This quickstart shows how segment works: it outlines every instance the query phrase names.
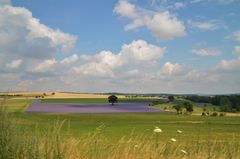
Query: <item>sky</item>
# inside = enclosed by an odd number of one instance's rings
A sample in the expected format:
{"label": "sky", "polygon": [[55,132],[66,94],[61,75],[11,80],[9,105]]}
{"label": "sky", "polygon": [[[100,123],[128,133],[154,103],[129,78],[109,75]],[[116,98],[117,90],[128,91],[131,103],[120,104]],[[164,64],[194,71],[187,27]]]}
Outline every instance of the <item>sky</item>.
{"label": "sky", "polygon": [[240,0],[107,0],[103,1],[95,0],[40,0],[0,0],[0,91],[62,91],[88,93],[113,92],[132,93],[189,93],[212,94],[240,93]]}

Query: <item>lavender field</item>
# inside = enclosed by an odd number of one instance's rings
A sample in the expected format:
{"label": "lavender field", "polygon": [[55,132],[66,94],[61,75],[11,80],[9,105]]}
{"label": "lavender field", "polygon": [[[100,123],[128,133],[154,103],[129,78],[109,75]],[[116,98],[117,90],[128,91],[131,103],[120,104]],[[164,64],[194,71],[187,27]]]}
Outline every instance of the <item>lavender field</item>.
{"label": "lavender field", "polygon": [[26,111],[26,112],[33,113],[63,113],[61,114],[70,113],[138,113],[157,112],[163,112],[163,110],[153,108],[149,107],[149,103],[115,103],[112,107],[112,105],[107,103],[105,104],[101,103],[92,104],[72,103],[42,103],[38,100],[34,100],[31,105],[30,105]]}

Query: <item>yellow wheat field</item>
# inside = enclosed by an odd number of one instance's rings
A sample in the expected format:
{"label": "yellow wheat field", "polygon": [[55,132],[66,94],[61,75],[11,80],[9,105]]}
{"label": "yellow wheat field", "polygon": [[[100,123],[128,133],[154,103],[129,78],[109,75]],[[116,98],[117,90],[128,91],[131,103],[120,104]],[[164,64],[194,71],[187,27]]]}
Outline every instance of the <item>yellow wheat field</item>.
{"label": "yellow wheat field", "polygon": [[[56,94],[52,95],[53,92],[13,92],[3,93],[4,92],[0,93],[0,94],[17,95],[30,96],[34,97],[37,96],[41,96],[45,93],[46,94],[45,98],[106,98],[110,95],[97,94],[93,94],[79,93],[72,93],[58,92],[54,92]],[[125,96],[121,95],[117,96],[120,98],[125,98]],[[20,97],[15,97],[15,99],[22,98]]]}

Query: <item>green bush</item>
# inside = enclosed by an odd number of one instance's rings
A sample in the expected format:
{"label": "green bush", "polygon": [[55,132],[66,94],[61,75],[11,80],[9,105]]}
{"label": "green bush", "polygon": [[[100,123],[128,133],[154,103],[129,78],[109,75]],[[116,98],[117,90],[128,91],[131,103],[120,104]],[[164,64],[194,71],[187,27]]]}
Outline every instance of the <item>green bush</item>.
{"label": "green bush", "polygon": [[216,112],[214,112],[210,115],[213,116],[218,116],[218,113]]}
{"label": "green bush", "polygon": [[219,116],[225,116],[227,114],[223,113],[220,113]]}

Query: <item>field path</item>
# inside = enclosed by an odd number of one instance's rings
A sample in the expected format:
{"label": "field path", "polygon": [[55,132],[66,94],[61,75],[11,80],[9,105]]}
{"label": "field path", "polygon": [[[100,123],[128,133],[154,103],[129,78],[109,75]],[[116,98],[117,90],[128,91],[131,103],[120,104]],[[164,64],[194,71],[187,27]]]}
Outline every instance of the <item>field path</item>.
{"label": "field path", "polygon": [[112,105],[107,103],[105,104],[92,104],[72,103],[42,103],[38,100],[34,100],[30,105],[26,111],[26,112],[33,113],[58,113],[62,114],[69,113],[96,113],[138,113],[157,112],[163,112],[163,110],[156,109],[148,106],[150,104],[148,103],[116,103],[113,107]]}

